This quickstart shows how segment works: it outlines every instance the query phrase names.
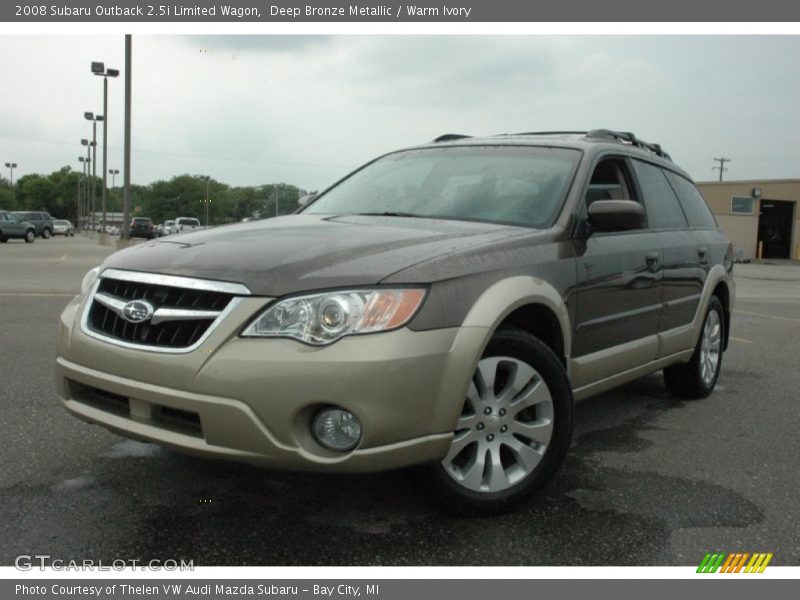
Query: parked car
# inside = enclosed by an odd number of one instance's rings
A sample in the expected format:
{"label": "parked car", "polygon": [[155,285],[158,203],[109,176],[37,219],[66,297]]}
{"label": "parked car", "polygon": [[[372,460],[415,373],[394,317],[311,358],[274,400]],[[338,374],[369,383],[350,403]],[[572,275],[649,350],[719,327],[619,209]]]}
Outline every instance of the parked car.
{"label": "parked car", "polygon": [[734,297],[733,250],[689,176],[658,146],[628,133],[597,130],[584,133],[519,134],[480,138],[446,134],[429,144],[381,156],[320,194],[297,214],[183,235],[180,243],[160,242],[115,253],[83,279],[83,291],[62,313],[57,364],[59,392],[67,411],[119,433],[199,455],[240,460],[276,468],[359,473],[427,464],[424,488],[437,491],[451,509],[475,513],[505,510],[543,486],[562,462],[570,446],[575,402],[661,369],[668,390],[681,397],[703,398],[714,390],[728,342]]}
{"label": "parked car", "polygon": [[156,230],[150,218],[140,217],[134,217],[131,221],[129,230],[129,234],[132,238],[136,237],[150,239],[156,238]]}
{"label": "parked car", "polygon": [[28,243],[33,243],[36,236],[36,228],[34,224],[23,220],[18,216],[12,212],[0,210],[0,243],[5,243],[12,238],[23,239]]}
{"label": "parked car", "polygon": [[197,230],[204,229],[200,222],[197,218],[183,217],[178,217],[175,221],[175,226],[178,233],[186,233],[191,232]]}
{"label": "parked car", "polygon": [[178,229],[176,225],[174,220],[167,220],[160,224],[156,226],[157,237],[162,237],[174,234],[178,232]]}
{"label": "parked car", "polygon": [[178,228],[174,220],[166,220],[162,225],[163,235],[170,235],[178,233]]}
{"label": "parked car", "polygon": [[66,237],[70,237],[74,236],[74,226],[70,221],[66,220],[53,220],[53,235],[63,235]]}
{"label": "parked car", "polygon": [[34,225],[36,230],[36,235],[45,239],[49,239],[53,234],[54,229],[53,218],[49,213],[42,211],[15,211],[14,213],[21,219]]}

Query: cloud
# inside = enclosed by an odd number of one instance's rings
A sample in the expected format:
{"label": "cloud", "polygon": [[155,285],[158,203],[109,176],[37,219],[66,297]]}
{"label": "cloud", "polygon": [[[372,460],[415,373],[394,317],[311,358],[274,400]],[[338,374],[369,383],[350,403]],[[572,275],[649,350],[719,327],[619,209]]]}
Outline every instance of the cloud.
{"label": "cloud", "polygon": [[[713,155],[732,156],[730,178],[797,177],[800,155],[793,133],[798,130],[797,102],[800,92],[795,63],[800,51],[800,38],[775,36],[461,36],[447,35],[327,36],[146,36],[133,38],[133,181],[142,183],[184,172],[206,173],[234,185],[253,185],[280,180],[310,189],[323,187],[356,166],[383,152],[429,140],[447,131],[474,134],[607,127],[634,131],[644,139],[660,142],[696,179],[709,178]],[[0,97],[0,158],[19,161],[22,173],[76,165],[80,140],[91,129],[81,116],[86,109],[99,113],[101,84],[87,68],[94,59],[118,68],[123,65],[122,36],[0,36],[0,52],[5,56],[26,56],[26,61],[10,61],[4,77],[10,84]],[[110,82],[109,167],[122,166],[122,79]]]}

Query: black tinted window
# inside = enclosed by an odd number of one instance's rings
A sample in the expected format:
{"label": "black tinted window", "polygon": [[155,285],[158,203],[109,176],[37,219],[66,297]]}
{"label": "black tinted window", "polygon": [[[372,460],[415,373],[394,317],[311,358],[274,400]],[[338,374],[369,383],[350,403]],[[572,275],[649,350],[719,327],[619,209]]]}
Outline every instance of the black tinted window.
{"label": "black tinted window", "polygon": [[633,160],[635,171],[642,189],[643,201],[647,214],[649,227],[654,229],[675,228],[687,228],[687,222],[677,198],[665,176],[662,169],[645,162]]}
{"label": "black tinted window", "polygon": [[667,172],[667,176],[678,197],[691,227],[706,227],[717,228],[715,220],[704,199],[693,183],[683,177],[671,172]]}

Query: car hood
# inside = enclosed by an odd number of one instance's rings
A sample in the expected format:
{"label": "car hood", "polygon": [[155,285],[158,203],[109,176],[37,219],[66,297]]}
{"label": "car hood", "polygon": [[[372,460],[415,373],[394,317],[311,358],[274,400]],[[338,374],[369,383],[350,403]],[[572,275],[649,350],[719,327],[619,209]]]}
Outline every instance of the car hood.
{"label": "car hood", "polygon": [[114,254],[104,263],[104,267],[243,283],[256,295],[277,296],[309,290],[348,286],[376,285],[391,274],[434,257],[530,233],[529,229],[511,226],[422,218],[357,216],[292,215],[272,219],[216,228],[172,237],[135,246]]}

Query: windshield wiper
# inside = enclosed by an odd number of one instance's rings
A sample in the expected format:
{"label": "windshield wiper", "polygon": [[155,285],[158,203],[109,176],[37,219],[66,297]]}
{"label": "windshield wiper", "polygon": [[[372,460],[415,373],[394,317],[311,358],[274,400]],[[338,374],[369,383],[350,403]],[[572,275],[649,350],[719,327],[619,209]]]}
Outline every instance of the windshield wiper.
{"label": "windshield wiper", "polygon": [[386,211],[382,212],[368,212],[356,213],[357,216],[383,216],[398,217],[421,218],[426,218],[422,215],[414,214],[415,213],[392,211]]}

